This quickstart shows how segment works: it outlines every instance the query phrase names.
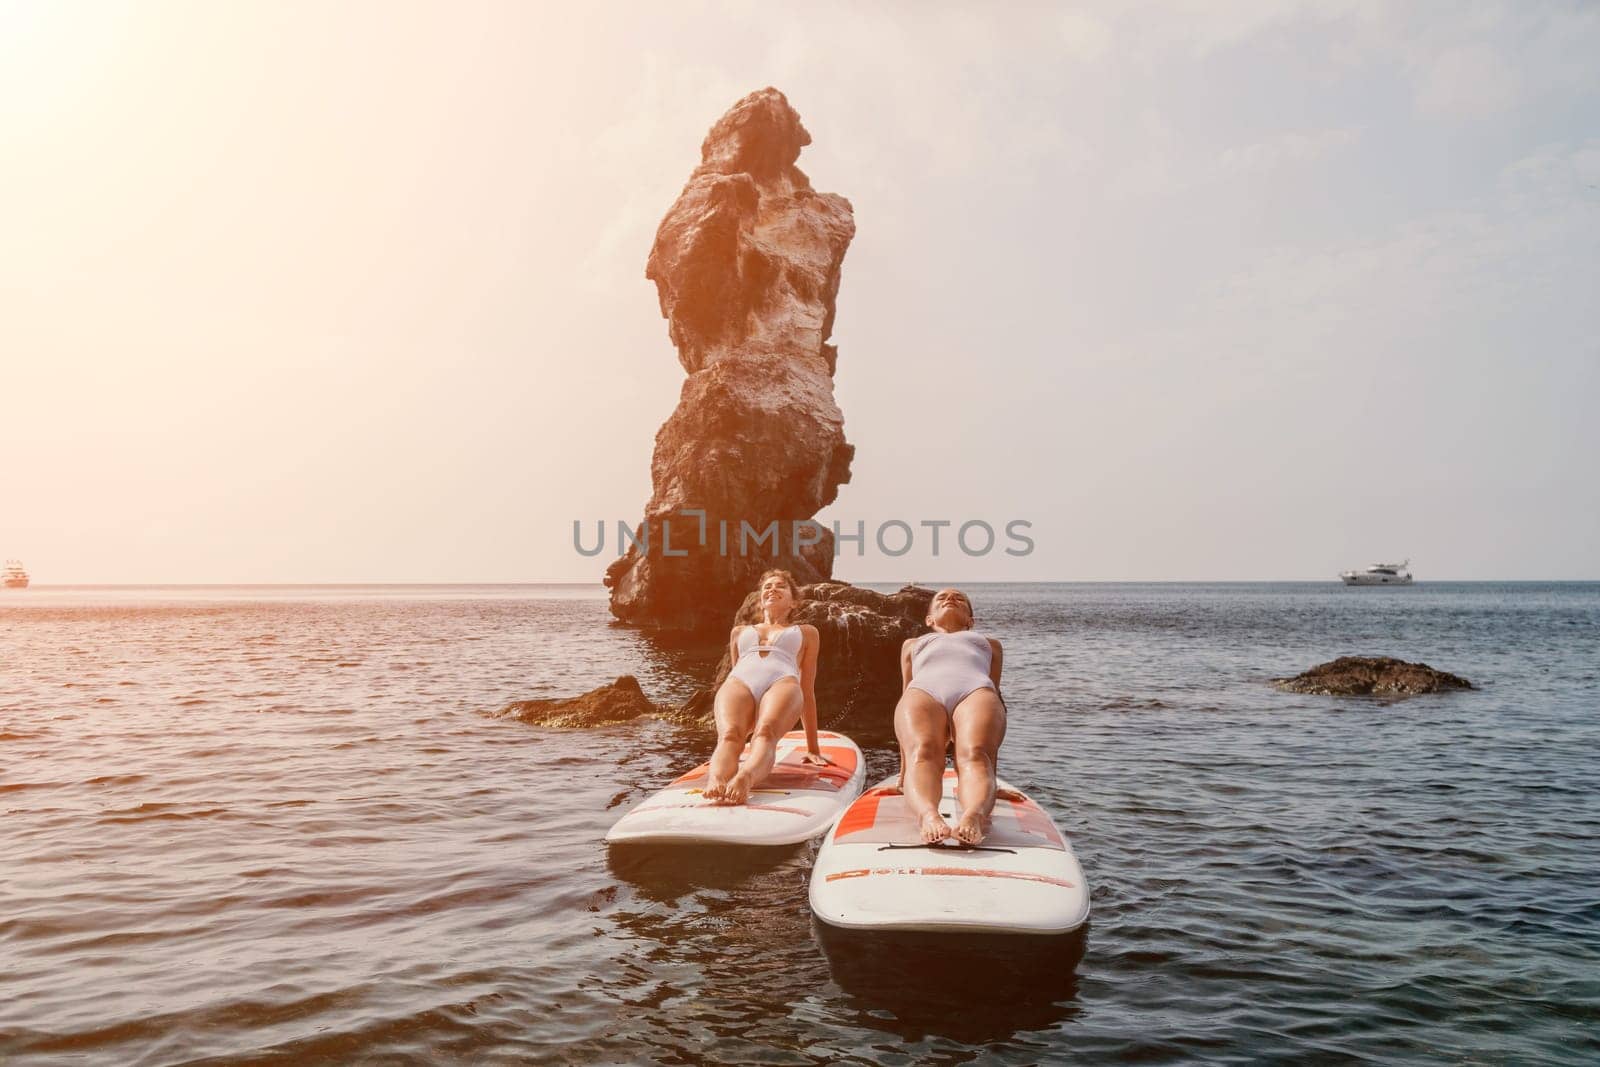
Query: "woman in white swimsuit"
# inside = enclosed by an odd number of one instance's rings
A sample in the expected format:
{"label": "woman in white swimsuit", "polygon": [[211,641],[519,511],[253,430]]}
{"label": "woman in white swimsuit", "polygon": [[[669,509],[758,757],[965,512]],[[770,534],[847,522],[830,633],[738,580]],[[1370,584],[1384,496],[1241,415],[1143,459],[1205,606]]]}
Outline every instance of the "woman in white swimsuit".
{"label": "woman in white swimsuit", "polygon": [[[902,752],[901,786],[911,811],[917,817],[922,840],[930,844],[952,836],[968,846],[982,841],[995,803],[997,754],[1006,728],[1006,712],[998,690],[1002,666],[1001,643],[974,631],[971,601],[957,589],[942,589],[932,599],[926,621],[934,632],[904,642],[901,657],[904,691],[895,711],[895,728]],[[941,817],[937,808],[942,794],[946,747],[953,738],[957,776],[956,800],[961,811],[953,828]]]}
{"label": "woman in white swimsuit", "polygon": [[[730,634],[730,655],[735,666],[716,694],[714,706],[718,737],[703,795],[720,803],[741,804],[772,772],[778,740],[803,719],[807,742],[805,762],[827,764],[819,749],[814,684],[820,639],[815,626],[788,623],[798,603],[798,590],[787,570],[770,570],[763,574],[758,588],[762,614],[761,624],[734,627]],[[748,737],[751,751],[741,766],[739,757]]]}

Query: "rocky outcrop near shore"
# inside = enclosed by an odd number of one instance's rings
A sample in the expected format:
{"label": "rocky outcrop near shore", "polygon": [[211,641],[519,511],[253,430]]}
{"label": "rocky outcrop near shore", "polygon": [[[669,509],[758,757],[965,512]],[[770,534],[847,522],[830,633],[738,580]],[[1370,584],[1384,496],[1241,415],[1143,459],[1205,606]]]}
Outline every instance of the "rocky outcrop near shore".
{"label": "rocky outcrop near shore", "polygon": [[817,192],[795,164],[810,135],[782,93],[767,87],[743,98],[714,124],[701,146],[701,161],[659,226],[647,264],[680,363],[688,374],[676,409],[657,433],[651,469],[653,491],[635,535],[646,547],[632,546],[606,570],[611,612],[625,622],[670,630],[711,632],[724,627],[765,568],[786,567],[802,585],[830,578],[834,556],[832,531],[813,526],[794,527],[836,499],[839,486],[849,479],[853,447],[845,441],[842,414],[832,395],[837,349],[830,343],[842,262],[855,231],[851,205],[842,195]]}
{"label": "rocky outcrop near shore", "polygon": [[665,710],[648,699],[634,675],[621,675],[613,682],[575,697],[518,701],[506,705],[493,714],[498,718],[511,718],[533,725],[573,728],[582,728],[628,721],[644,715],[653,715]]}
{"label": "rocky outcrop near shore", "polygon": [[[889,716],[901,691],[900,652],[902,641],[929,632],[925,620],[934,591],[909,585],[890,595],[838,582],[820,582],[801,588],[801,604],[791,621],[817,626],[821,644],[815,686],[821,724],[838,723],[864,712]],[[727,678],[732,666],[729,654],[724,651],[711,685],[698,691],[677,710],[680,717],[710,718],[716,691]],[[753,624],[762,620],[758,596],[752,590],[733,617],[732,625]]]}
{"label": "rocky outcrop near shore", "polygon": [[1335,660],[1318,665],[1294,677],[1273,679],[1273,684],[1286,692],[1342,696],[1356,695],[1399,696],[1475,688],[1466,679],[1428,666],[1387,657],[1341,657]]}

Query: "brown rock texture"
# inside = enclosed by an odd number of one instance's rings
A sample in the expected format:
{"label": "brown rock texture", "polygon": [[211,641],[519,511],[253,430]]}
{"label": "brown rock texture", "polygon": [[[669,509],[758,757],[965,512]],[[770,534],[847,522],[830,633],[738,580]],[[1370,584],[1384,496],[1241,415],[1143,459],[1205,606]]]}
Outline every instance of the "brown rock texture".
{"label": "brown rock texture", "polygon": [[1341,657],[1336,660],[1318,665],[1294,677],[1272,680],[1278,688],[1289,692],[1328,695],[1387,695],[1406,696],[1441,691],[1474,688],[1469,681],[1456,675],[1437,670],[1423,663],[1414,663],[1387,657]]}
{"label": "brown rock texture", "polygon": [[[816,687],[820,723],[825,725],[862,714],[881,714],[886,723],[902,690],[899,657],[902,641],[929,632],[925,619],[934,590],[909,585],[890,595],[838,582],[820,582],[801,588],[801,604],[791,621],[817,626],[820,640]],[[725,650],[711,686],[697,692],[677,710],[682,717],[710,717],[717,688],[727,679],[733,665]],[[761,614],[757,594],[752,590],[737,611],[730,626],[760,622]]]}
{"label": "brown rock texture", "polygon": [[632,720],[642,715],[656,714],[661,709],[646,697],[637,679],[631,675],[621,675],[613,682],[572,698],[530,700],[513,702],[494,713],[496,717],[511,718],[534,725],[574,728],[582,728]]}
{"label": "brown rock texture", "polygon": [[[840,195],[817,192],[794,163],[811,137],[782,93],[771,87],[746,95],[715,123],[702,144],[701,162],[660,224],[646,268],[687,376],[677,408],[657,433],[651,469],[653,491],[636,534],[648,538],[648,552],[632,546],[605,571],[612,613],[627,622],[670,630],[705,631],[721,628],[767,567],[786,567],[802,585],[830,578],[834,559],[832,531],[818,529],[816,544],[796,546],[792,522],[809,519],[836,498],[838,487],[849,479],[852,454],[832,390],[837,351],[830,343],[843,257],[855,231],[851,205]],[[752,539],[777,520],[777,541],[740,543],[741,523],[749,523]],[[704,511],[704,518],[679,514],[684,509]],[[728,548],[722,546],[722,522],[727,522]],[[671,556],[662,537],[669,526]]]}

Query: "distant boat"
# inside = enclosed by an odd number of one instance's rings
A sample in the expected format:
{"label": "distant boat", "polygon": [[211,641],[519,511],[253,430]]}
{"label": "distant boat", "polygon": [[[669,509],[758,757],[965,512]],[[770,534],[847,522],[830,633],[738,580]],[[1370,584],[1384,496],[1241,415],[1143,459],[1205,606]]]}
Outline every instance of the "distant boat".
{"label": "distant boat", "polygon": [[30,579],[20,561],[7,559],[3,573],[0,577],[5,588],[18,589],[28,588]]}
{"label": "distant boat", "polygon": [[1403,585],[1412,583],[1414,576],[1407,570],[1409,559],[1398,563],[1380,563],[1372,564],[1363,571],[1349,570],[1341,572],[1339,576],[1345,585]]}

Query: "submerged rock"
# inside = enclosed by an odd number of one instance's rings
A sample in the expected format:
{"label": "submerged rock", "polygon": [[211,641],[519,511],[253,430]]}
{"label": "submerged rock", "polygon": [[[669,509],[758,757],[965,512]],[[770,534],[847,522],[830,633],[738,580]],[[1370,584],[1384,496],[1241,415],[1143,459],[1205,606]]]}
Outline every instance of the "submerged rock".
{"label": "submerged rock", "polygon": [[519,701],[508,704],[494,713],[496,717],[511,718],[534,725],[579,728],[629,721],[643,715],[657,714],[662,709],[648,699],[634,675],[621,675],[614,682],[597,688],[576,697]]}
{"label": "submerged rock", "polygon": [[[782,93],[769,87],[747,95],[716,122],[703,142],[701,161],[658,228],[646,269],[687,377],[676,409],[657,433],[651,469],[653,491],[634,537],[648,547],[633,545],[605,571],[612,613],[623,621],[662,629],[707,632],[721,628],[763,571],[776,565],[790,570],[801,585],[830,578],[834,559],[833,531],[816,527],[794,529],[836,499],[839,485],[849,480],[853,447],[846,442],[832,386],[838,350],[830,343],[843,257],[856,231],[850,203],[840,195],[816,192],[794,163],[811,137]],[[762,537],[775,522],[776,538]]]}
{"label": "submerged rock", "polygon": [[1435,669],[1423,663],[1412,663],[1389,657],[1341,657],[1333,661],[1318,665],[1294,677],[1273,679],[1275,687],[1289,692],[1326,695],[1411,695],[1441,691],[1474,688],[1469,681],[1456,675]]}
{"label": "submerged rock", "polygon": [[[840,582],[821,582],[801,587],[801,603],[791,621],[817,626],[820,640],[816,687],[820,722],[828,725],[863,713],[882,714],[886,722],[901,691],[900,648],[904,640],[929,632],[925,620],[934,590],[909,585],[890,595]],[[715,694],[733,667],[730,653],[724,651],[711,686],[700,690],[679,707],[678,716],[707,718],[712,714]],[[758,594],[752,590],[745,598],[729,626],[758,623],[761,617]]]}

